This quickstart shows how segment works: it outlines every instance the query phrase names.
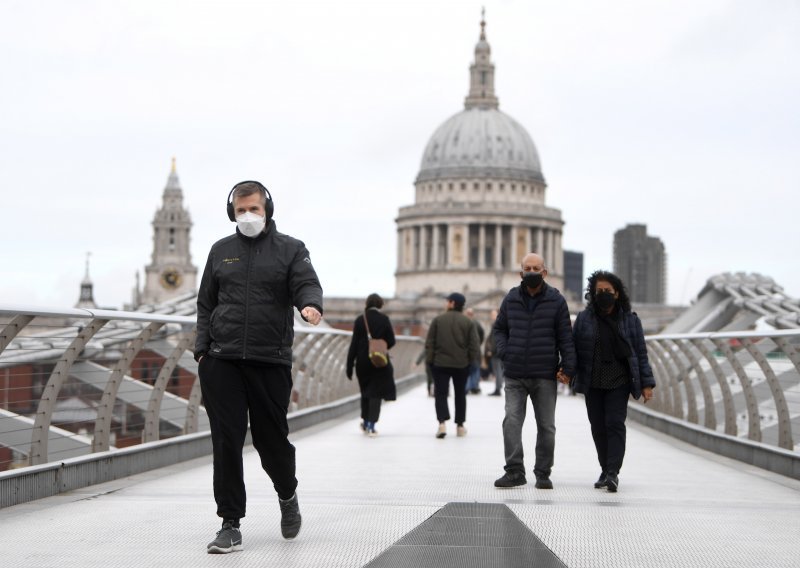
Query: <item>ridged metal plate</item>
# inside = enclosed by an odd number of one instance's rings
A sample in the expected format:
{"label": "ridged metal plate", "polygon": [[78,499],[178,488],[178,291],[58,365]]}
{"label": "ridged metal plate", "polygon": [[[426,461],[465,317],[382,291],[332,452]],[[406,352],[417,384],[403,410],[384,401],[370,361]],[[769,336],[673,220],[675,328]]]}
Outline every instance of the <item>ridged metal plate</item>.
{"label": "ridged metal plate", "polygon": [[563,568],[564,564],[504,505],[479,503],[452,503],[447,505],[401,539],[381,555],[368,564],[366,568],[402,568],[412,566],[420,568],[457,567],[465,568],[502,567],[554,567]]}

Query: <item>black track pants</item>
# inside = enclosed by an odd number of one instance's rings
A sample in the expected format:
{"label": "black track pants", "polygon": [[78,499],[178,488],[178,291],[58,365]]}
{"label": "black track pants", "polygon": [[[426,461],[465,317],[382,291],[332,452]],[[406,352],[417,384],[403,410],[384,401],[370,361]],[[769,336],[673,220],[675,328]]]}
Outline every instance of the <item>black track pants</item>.
{"label": "black track pants", "polygon": [[246,494],[243,476],[242,452],[249,418],[253,444],[259,455],[263,468],[270,478],[279,497],[286,500],[293,495],[297,486],[295,474],[295,449],[288,439],[287,413],[292,389],[291,369],[287,366],[260,366],[204,356],[199,365],[199,374],[204,404],[210,420],[213,448],[213,485],[218,515],[223,518],[244,518],[246,510]]}

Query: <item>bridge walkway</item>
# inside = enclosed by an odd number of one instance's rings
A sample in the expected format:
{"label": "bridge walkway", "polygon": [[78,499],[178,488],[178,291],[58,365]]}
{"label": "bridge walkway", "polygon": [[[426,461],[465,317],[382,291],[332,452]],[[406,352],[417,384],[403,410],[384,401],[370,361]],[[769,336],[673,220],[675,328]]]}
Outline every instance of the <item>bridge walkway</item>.
{"label": "bridge walkway", "polygon": [[[553,490],[537,490],[532,485],[499,491],[492,482],[503,473],[502,432],[503,398],[478,395],[468,397],[468,436],[436,440],[433,401],[420,385],[384,407],[376,439],[360,434],[356,416],[330,421],[292,435],[298,454],[299,497],[304,521],[300,537],[290,542],[280,537],[277,499],[251,448],[246,449],[245,462],[249,512],[242,525],[245,550],[227,555],[206,555],[205,546],[218,528],[211,488],[212,469],[210,457],[0,510],[0,557],[8,567],[43,568],[160,566],[182,568],[255,566],[264,567],[456,566],[683,567],[797,567],[800,563],[800,482],[708,453],[629,421],[627,456],[616,495],[591,486],[599,474],[582,397],[560,395],[557,407],[557,443]],[[536,538],[512,540],[494,513],[469,515],[469,505],[447,509],[462,512],[442,515],[443,507],[455,503],[482,504],[514,513],[503,522],[521,522]],[[528,470],[532,469],[534,422],[531,410],[524,434]],[[542,547],[520,543],[541,542]]]}

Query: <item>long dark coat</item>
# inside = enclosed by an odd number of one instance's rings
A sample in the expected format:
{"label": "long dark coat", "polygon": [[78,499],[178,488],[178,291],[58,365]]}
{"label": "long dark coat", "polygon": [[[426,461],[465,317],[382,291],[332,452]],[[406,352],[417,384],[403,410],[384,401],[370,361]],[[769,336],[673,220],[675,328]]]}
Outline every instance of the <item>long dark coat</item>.
{"label": "long dark coat", "polygon": [[[351,379],[354,367],[358,380],[362,395],[367,398],[380,398],[386,400],[396,400],[396,388],[391,357],[388,365],[380,369],[373,366],[368,357],[368,338],[363,316],[361,315],[354,320],[353,334],[347,358],[347,376]],[[390,349],[396,342],[394,332],[389,318],[375,308],[371,308],[366,311],[371,334],[374,339],[384,339]]]}

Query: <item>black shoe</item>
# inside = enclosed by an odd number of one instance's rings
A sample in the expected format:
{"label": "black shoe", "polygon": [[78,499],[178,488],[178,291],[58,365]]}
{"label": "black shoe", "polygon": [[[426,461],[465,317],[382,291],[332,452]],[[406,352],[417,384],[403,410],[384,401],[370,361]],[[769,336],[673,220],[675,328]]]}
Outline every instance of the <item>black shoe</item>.
{"label": "black shoe", "polygon": [[607,486],[607,476],[605,472],[602,472],[599,477],[597,481],[594,484],[594,488],[599,489],[603,488]]}
{"label": "black shoe", "polygon": [[479,394],[481,393],[481,389],[478,387],[474,388],[469,391],[471,394]]}
{"label": "black shoe", "polygon": [[617,474],[609,472],[606,476],[606,486],[608,491],[613,493],[617,492],[619,482]]}
{"label": "black shoe", "polygon": [[547,477],[542,476],[536,478],[535,488],[540,489],[553,489],[553,484],[551,480]]}
{"label": "black shoe", "polygon": [[500,488],[510,488],[525,485],[527,482],[525,475],[521,473],[513,472],[506,472],[503,476],[494,482],[494,486]]}
{"label": "black shoe", "polygon": [[281,514],[281,528],[282,536],[286,539],[292,539],[296,537],[300,531],[302,519],[299,510],[299,504],[296,492],[290,499],[286,500],[279,499]]}
{"label": "black shoe", "polygon": [[494,391],[496,392],[489,393],[488,397],[489,396],[502,396],[502,393],[498,391]]}

